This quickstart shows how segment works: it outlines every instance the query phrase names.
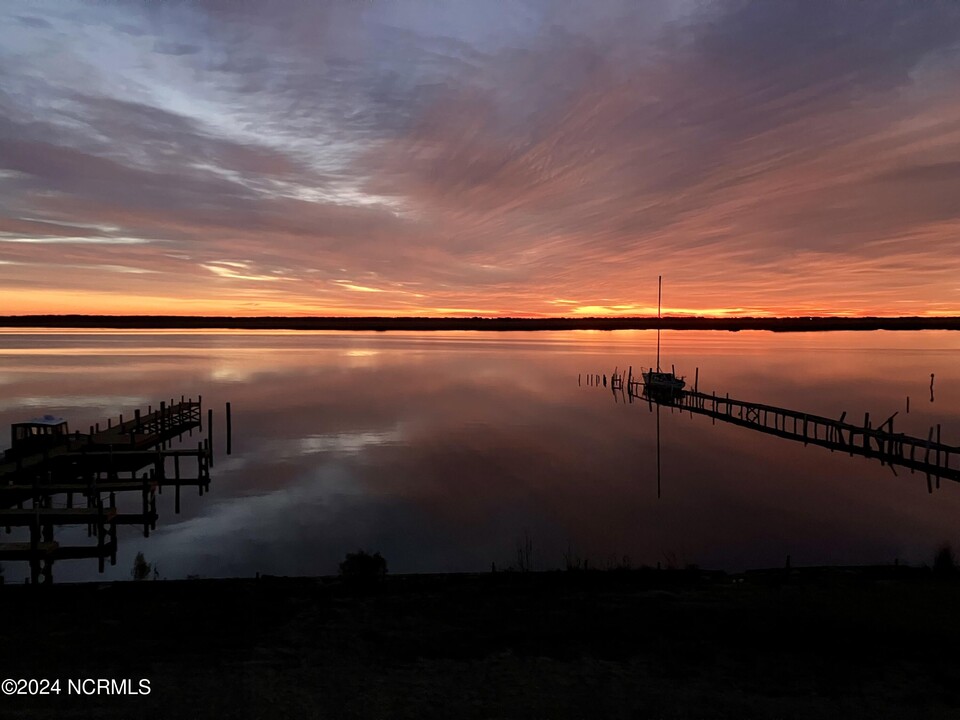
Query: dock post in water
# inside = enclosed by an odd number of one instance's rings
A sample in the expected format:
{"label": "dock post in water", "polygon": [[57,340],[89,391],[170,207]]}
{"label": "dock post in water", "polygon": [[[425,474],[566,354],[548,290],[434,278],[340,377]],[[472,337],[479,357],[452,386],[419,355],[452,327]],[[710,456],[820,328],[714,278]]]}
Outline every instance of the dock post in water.
{"label": "dock post in water", "polygon": [[212,426],[213,424],[213,409],[208,409],[208,414],[207,419],[208,423],[207,428],[207,449],[209,457],[209,463],[211,467],[214,465],[213,452]]}
{"label": "dock post in water", "polygon": [[[941,426],[939,422],[936,426],[936,441],[937,445],[936,456],[936,465],[940,468],[941,462]],[[940,482],[940,478],[938,474],[937,479],[937,486],[939,489]]]}
{"label": "dock post in water", "polygon": [[[160,401],[160,414],[159,423],[161,437],[165,435],[166,427],[166,405],[165,401]],[[160,447],[165,449],[166,445],[164,440],[161,440]]]}
{"label": "dock post in water", "polygon": [[[206,446],[208,441],[200,441],[198,445],[197,460],[198,458],[198,478],[204,478],[209,477],[209,469],[210,465],[208,452]],[[199,491],[199,495],[203,495],[204,484],[198,481]]]}
{"label": "dock post in water", "polygon": [[232,453],[232,427],[231,406],[231,402],[226,402],[226,438],[227,436],[226,454],[229,455]]}

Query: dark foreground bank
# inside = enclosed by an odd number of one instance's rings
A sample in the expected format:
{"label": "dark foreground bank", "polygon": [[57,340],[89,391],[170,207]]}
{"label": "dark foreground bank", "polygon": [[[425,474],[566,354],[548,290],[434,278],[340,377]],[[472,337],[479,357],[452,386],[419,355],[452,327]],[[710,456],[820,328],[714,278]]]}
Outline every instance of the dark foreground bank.
{"label": "dark foreground bank", "polygon": [[[60,679],[60,695],[0,697],[0,714],[5,718],[99,717],[104,718],[606,718],[954,718],[960,715],[960,582],[907,567],[756,572],[737,577],[697,571],[614,571],[394,577],[353,588],[334,578],[283,578],[0,587],[0,678]],[[108,691],[78,680],[116,680]]]}
{"label": "dark foreground bank", "polygon": [[701,317],[666,317],[659,321],[656,317],[544,318],[523,318],[321,317],[252,317],[33,315],[29,316],[0,316],[0,327],[107,329],[199,329],[383,331],[501,331],[654,329],[659,328],[675,330],[719,330],[724,331],[763,330],[781,332],[899,330],[960,330],[960,317],[794,317],[790,318],[752,317],[713,318]]}

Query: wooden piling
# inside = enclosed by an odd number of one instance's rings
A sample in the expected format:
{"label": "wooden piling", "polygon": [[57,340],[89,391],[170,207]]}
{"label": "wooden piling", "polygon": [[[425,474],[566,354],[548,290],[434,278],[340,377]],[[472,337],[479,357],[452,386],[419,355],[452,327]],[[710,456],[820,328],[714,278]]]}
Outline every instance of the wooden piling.
{"label": "wooden piling", "polygon": [[150,529],[149,514],[149,504],[148,491],[145,486],[142,492],[142,505],[143,527],[143,534],[145,538],[149,538]]}
{"label": "wooden piling", "polygon": [[[203,445],[203,462],[205,470],[205,474],[209,475],[209,469],[212,465],[212,454],[210,448],[209,440],[204,440]],[[199,494],[203,496],[203,485],[199,483]]]}
{"label": "wooden piling", "polygon": [[[938,423],[936,426],[936,441],[937,445],[936,456],[936,464],[939,468],[941,460],[941,452],[940,448],[941,438],[941,425]],[[938,477],[938,484],[939,482],[939,475]]]}
{"label": "wooden piling", "polygon": [[[160,419],[159,421],[160,435],[164,437],[167,426],[166,401],[160,401]],[[160,444],[161,448],[165,448],[165,441],[161,440]]]}
{"label": "wooden piling", "polygon": [[209,462],[211,467],[214,465],[213,452],[212,427],[213,423],[213,411],[212,408],[208,410],[207,423],[207,446]]}
{"label": "wooden piling", "polygon": [[898,415],[898,411],[896,411],[878,427],[878,430],[883,430],[886,426],[891,435],[893,432],[893,424],[894,418]]}
{"label": "wooden piling", "polygon": [[97,516],[97,522],[99,530],[97,534],[98,538],[97,546],[98,550],[98,568],[100,573],[104,573],[104,565],[105,555],[103,551],[105,540],[105,534],[102,530],[103,526],[103,509],[102,502],[98,502],[97,507],[98,511]]}
{"label": "wooden piling", "polygon": [[232,453],[232,427],[231,406],[231,402],[226,402],[226,438],[227,436],[226,454],[229,455]]}

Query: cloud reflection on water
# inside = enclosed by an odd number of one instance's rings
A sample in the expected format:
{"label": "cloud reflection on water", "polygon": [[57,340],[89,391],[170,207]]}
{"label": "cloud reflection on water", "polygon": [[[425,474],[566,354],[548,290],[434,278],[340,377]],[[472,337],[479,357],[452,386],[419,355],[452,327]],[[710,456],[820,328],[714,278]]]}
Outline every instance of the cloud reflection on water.
{"label": "cloud reflection on water", "polygon": [[[69,341],[61,352],[54,333],[42,334],[49,362],[88,364],[80,384],[71,375],[42,373],[7,340],[11,384],[0,422],[18,420],[17,403],[40,394],[94,398],[76,420],[101,419],[108,405],[97,397],[165,397],[203,393],[205,407],[234,406],[234,456],[222,455],[222,420],[215,420],[219,451],[209,496],[184,495],[182,516],[174,516],[170,491],[161,496],[159,529],[149,540],[122,535],[118,563],[105,577],[127,578],[134,554],[140,549],[169,576],[270,573],[332,573],[345,553],[362,547],[383,552],[393,572],[483,570],[515,562],[516,542],[529,534],[537,567],[559,567],[568,549],[599,564],[614,556],[652,565],[674,555],[679,561],[724,568],[780,564],[788,553],[796,564],[925,561],[939,541],[960,541],[955,532],[960,492],[953,482],[929,497],[923,478],[901,470],[899,478],[874,461],[840,455],[667,410],[661,410],[663,493],[657,501],[655,417],[644,403],[614,404],[609,389],[578,387],[576,374],[650,362],[651,334],[634,333],[261,334],[193,336],[186,354],[176,338],[133,337],[152,352],[146,362],[113,362],[107,345],[101,355],[70,359]],[[899,408],[898,430],[923,435],[930,424],[941,423],[946,442],[960,440],[960,371],[952,361],[960,339],[949,333],[778,335],[766,333],[671,333],[664,341],[671,362],[688,375],[699,365],[701,388],[836,417],[844,410],[883,419]],[[95,578],[95,569],[83,563],[60,563],[57,579]],[[244,382],[211,377],[211,368],[227,366],[243,372]],[[923,395],[931,370],[937,373],[938,398],[932,406]],[[909,416],[900,407],[907,393],[916,398]]]}

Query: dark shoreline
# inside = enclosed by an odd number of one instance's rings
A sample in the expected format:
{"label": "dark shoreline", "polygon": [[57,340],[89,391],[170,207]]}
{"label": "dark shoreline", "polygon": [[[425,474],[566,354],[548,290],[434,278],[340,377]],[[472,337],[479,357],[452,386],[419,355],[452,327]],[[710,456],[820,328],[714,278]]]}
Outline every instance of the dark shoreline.
{"label": "dark shoreline", "polygon": [[732,318],[666,317],[659,321],[652,317],[610,318],[489,318],[355,317],[222,317],[200,316],[27,315],[23,316],[0,316],[0,328],[120,329],[207,329],[383,331],[473,331],[618,330],[652,329],[693,330],[800,332],[898,330],[960,330],[960,317],[813,317],[767,318],[743,317]]}
{"label": "dark shoreline", "polygon": [[151,681],[149,696],[2,697],[5,718],[127,717],[531,718],[847,718],[956,717],[960,709],[960,616],[960,583],[955,572],[939,577],[926,568],[886,567],[780,569],[733,574],[696,570],[627,570],[391,576],[359,588],[330,577],[64,584],[50,587],[0,586],[1,678],[108,678]]}

